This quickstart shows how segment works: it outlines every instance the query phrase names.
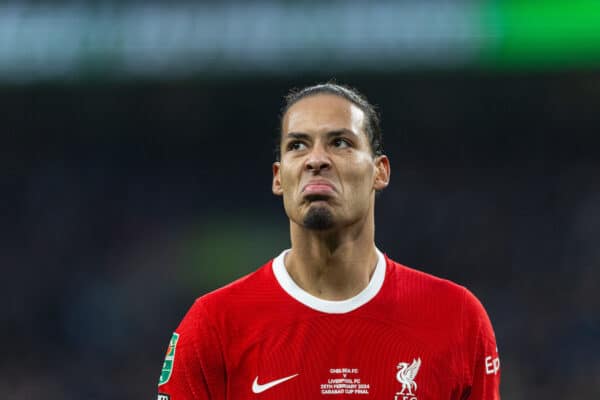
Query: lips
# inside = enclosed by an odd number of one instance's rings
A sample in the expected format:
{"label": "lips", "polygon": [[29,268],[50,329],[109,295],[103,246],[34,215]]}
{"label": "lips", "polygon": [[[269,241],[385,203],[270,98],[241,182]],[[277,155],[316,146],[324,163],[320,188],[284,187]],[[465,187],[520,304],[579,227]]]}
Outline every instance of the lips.
{"label": "lips", "polygon": [[335,189],[333,185],[327,182],[316,181],[318,182],[309,182],[303,187],[302,192],[305,196],[330,196],[335,193]]}

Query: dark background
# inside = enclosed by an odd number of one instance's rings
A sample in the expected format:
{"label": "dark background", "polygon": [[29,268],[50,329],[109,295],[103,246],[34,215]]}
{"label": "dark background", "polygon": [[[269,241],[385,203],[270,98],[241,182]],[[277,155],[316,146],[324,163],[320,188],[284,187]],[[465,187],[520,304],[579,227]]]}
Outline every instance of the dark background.
{"label": "dark background", "polygon": [[313,74],[283,77],[251,76],[234,79],[206,79],[48,83],[0,86],[2,211],[0,229],[3,294],[0,339],[5,346],[0,363],[0,393],[12,399],[123,399],[153,398],[168,339],[194,298],[257,268],[289,245],[287,220],[280,201],[270,192],[273,143],[282,96],[291,88],[335,78],[362,90],[383,114],[384,146],[393,166],[391,184],[376,201],[377,246],[397,261],[468,286],[485,305],[495,328],[502,362],[502,396],[507,399],[591,399],[600,397],[600,150],[600,72],[588,69],[542,71],[446,71],[382,73]]}

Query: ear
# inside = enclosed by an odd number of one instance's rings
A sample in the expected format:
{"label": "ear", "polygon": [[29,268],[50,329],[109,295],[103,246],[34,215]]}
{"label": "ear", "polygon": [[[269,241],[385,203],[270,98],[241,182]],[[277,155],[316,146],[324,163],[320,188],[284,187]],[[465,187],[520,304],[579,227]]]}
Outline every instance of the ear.
{"label": "ear", "polygon": [[382,155],[375,158],[375,167],[376,169],[374,183],[374,189],[378,191],[382,190],[388,186],[390,178],[391,171],[390,167],[390,163],[388,157],[384,155]]}
{"label": "ear", "polygon": [[274,195],[280,196],[284,193],[283,192],[281,185],[280,174],[280,162],[274,162],[272,166],[273,174],[272,187],[272,191]]}

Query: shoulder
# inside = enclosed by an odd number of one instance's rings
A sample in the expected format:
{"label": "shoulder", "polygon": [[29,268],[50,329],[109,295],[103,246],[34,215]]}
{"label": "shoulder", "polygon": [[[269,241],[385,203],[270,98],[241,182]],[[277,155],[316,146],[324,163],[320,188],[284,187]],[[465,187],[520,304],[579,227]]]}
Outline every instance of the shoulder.
{"label": "shoulder", "polygon": [[415,313],[415,318],[428,317],[433,317],[451,324],[461,331],[476,329],[489,324],[489,319],[483,306],[477,297],[467,288],[450,280],[438,277],[416,269],[405,266],[386,257],[388,268],[386,276],[387,297],[394,297],[396,302],[403,305],[403,312],[410,312]]}
{"label": "shoulder", "polygon": [[[289,311],[289,300],[277,282],[273,273],[271,260],[255,271],[234,281],[229,284],[197,298],[182,322],[180,329],[184,326],[191,327],[192,334],[203,341],[200,331],[215,339],[209,342],[211,347],[217,342],[221,348],[230,350],[251,339],[252,335],[262,332],[272,326],[274,321],[281,321],[287,316],[292,317]],[[242,342],[239,338],[246,338]]]}
{"label": "shoulder", "polygon": [[276,297],[277,291],[276,282],[272,270],[272,259],[254,271],[224,286],[198,297],[193,304],[183,320],[199,320],[216,327],[221,325],[230,319],[242,319],[265,302]]}
{"label": "shoulder", "polygon": [[473,296],[465,287],[454,282],[407,266],[394,261],[386,256],[388,268],[387,276],[395,288],[403,292],[403,295],[426,297],[432,299],[438,299],[438,301],[446,301],[451,300],[455,304],[456,301],[462,302],[466,297]]}
{"label": "shoulder", "polygon": [[229,307],[234,306],[238,306],[242,303],[248,302],[266,291],[272,291],[274,280],[272,270],[272,259],[266,263],[256,270],[224,286],[203,295],[197,298],[195,303],[199,304],[209,312],[214,311],[216,307],[219,311],[223,311]]}

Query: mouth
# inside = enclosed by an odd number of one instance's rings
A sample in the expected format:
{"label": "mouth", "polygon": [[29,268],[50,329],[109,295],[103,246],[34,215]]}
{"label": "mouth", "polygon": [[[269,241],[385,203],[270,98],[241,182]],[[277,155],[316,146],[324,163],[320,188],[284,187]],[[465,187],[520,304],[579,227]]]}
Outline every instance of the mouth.
{"label": "mouth", "polygon": [[332,196],[336,193],[335,189],[333,185],[327,182],[322,182],[310,182],[303,187],[302,192],[306,199],[321,200],[325,200]]}
{"label": "mouth", "polygon": [[331,196],[329,196],[321,194],[309,194],[304,196],[305,201],[312,203],[322,201],[327,201],[329,200]]}

